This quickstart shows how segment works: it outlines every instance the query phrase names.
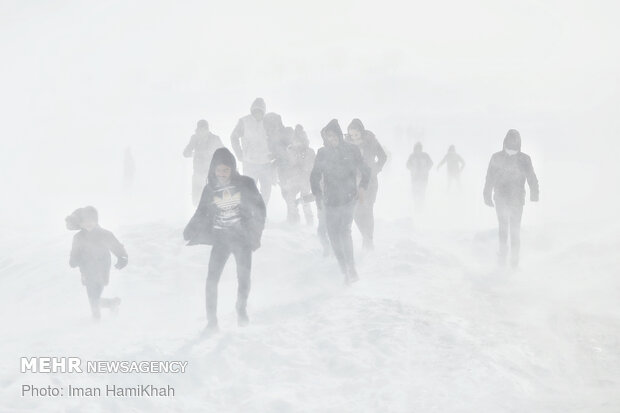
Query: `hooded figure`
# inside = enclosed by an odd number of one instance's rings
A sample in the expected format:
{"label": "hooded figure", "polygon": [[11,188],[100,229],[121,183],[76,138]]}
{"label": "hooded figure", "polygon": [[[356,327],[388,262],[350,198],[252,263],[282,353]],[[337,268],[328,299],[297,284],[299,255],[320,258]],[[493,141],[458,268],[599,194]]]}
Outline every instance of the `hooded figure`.
{"label": "hooded figure", "polygon": [[[351,234],[351,227],[356,203],[359,198],[363,198],[364,192],[368,185],[370,177],[370,168],[364,163],[360,150],[354,145],[344,141],[342,131],[336,119],[332,119],[321,131],[325,146],[318,150],[310,177],[311,190],[316,199],[317,208],[325,208],[325,222],[331,245],[347,283],[356,281],[358,277],[355,267]],[[358,172],[360,176],[358,185]]]}
{"label": "hooded figure", "polygon": [[262,98],[256,98],[250,107],[251,114],[240,119],[237,124],[231,135],[231,144],[236,156],[243,164],[243,172],[248,176],[254,179],[260,186],[260,190],[266,204],[268,203],[274,178],[272,163],[274,159],[274,154],[272,153],[271,144],[265,123],[266,104]]}
{"label": "hooded figure", "polygon": [[423,151],[422,143],[418,142],[414,146],[414,151],[409,157],[406,166],[410,170],[414,203],[414,208],[417,210],[421,210],[424,206],[426,189],[428,181],[429,173],[433,165],[433,161],[427,153]]}
{"label": "hooded figure", "polygon": [[239,325],[246,325],[249,321],[246,307],[250,289],[250,280],[252,252],[259,248],[265,221],[265,204],[253,180],[237,172],[235,158],[227,148],[219,148],[214,154],[208,176],[207,184],[204,189],[197,209],[184,231],[184,238],[190,245],[203,244],[212,245],[206,287],[206,308],[208,324],[207,331],[216,331],[218,327],[217,316],[217,288],[224,267],[230,255],[234,255],[237,264],[238,290],[236,307]]}
{"label": "hooded figure", "polygon": [[211,160],[215,150],[223,146],[220,138],[209,131],[209,123],[205,120],[199,120],[197,124],[196,132],[192,135],[188,144],[183,151],[183,156],[187,158],[193,157],[192,195],[193,205],[197,205],[206,182],[207,177]]}
{"label": "hooded figure", "polygon": [[[374,221],[374,205],[378,190],[378,180],[377,176],[385,164],[387,159],[387,155],[372,132],[365,129],[363,123],[358,119],[353,119],[348,128],[348,132],[346,141],[352,143],[360,149],[364,162],[370,169],[370,175],[369,184],[366,192],[364,198],[357,203],[355,211],[354,220],[362,235],[364,249],[373,249]],[[358,175],[358,182],[361,178],[360,173]]]}
{"label": "hooded figure", "polygon": [[76,209],[72,214],[65,218],[68,230],[81,230],[74,235],[69,264],[71,268],[79,267],[81,275],[81,280],[86,289],[90,304],[93,318],[97,320],[101,318],[100,307],[116,309],[120,303],[119,297],[111,299],[101,297],[104,288],[109,283],[111,263],[111,251],[117,258],[116,269],[122,269],[128,264],[128,256],[124,247],[111,232],[100,227],[98,223],[98,212],[93,206]]}
{"label": "hooded figure", "polygon": [[531,159],[528,155],[521,152],[521,138],[519,132],[514,129],[510,129],[503,141],[503,150],[492,155],[488,168],[483,193],[485,204],[491,207],[495,206],[499,225],[499,257],[500,265],[504,265],[508,254],[508,235],[510,231],[510,238],[511,266],[518,267],[520,243],[520,226],[525,198],[525,182],[527,181],[530,191],[530,199],[533,203],[539,200],[539,187],[537,178],[533,168]]}
{"label": "hooded figure", "polygon": [[453,182],[459,183],[460,179],[460,175],[462,171],[465,166],[465,163],[462,157],[456,153],[455,147],[454,145],[450,145],[446,154],[437,167],[437,171],[445,164],[447,165],[448,181],[448,188],[451,187]]}
{"label": "hooded figure", "polygon": [[287,221],[292,224],[297,224],[300,220],[298,205],[301,202],[307,224],[312,226],[314,221],[311,204],[314,199],[311,192],[310,185],[310,174],[314,165],[315,155],[314,150],[309,147],[309,141],[305,131],[301,125],[297,125],[294,130],[291,128],[284,129],[290,134],[290,144],[285,148],[284,160],[280,165],[278,169],[282,194],[287,206]]}

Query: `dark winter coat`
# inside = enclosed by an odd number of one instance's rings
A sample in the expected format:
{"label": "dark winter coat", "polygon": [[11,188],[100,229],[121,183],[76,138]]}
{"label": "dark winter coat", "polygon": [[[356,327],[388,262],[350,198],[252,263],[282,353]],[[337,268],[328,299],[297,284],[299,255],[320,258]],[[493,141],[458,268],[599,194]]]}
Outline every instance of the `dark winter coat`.
{"label": "dark winter coat", "polygon": [[124,247],[113,234],[109,231],[98,226],[89,231],[84,228],[74,235],[69,264],[72,268],[79,267],[82,277],[82,281],[85,285],[91,283],[97,283],[101,285],[107,285],[109,281],[111,262],[111,252],[121,261],[127,262],[127,253]]}
{"label": "dark winter coat", "polygon": [[214,200],[214,192],[217,188],[218,183],[215,173],[216,165],[223,164],[230,166],[232,170],[231,180],[230,184],[238,188],[240,192],[240,212],[241,218],[239,226],[229,230],[235,232],[231,237],[255,250],[259,248],[266,217],[266,207],[253,179],[239,174],[236,168],[236,160],[230,151],[225,148],[220,148],[214,154],[207,180],[207,184],[204,188],[199,204],[195,213],[184,230],[184,239],[191,245],[203,244],[212,245],[217,241],[218,232],[214,230],[214,220],[217,212]]}
{"label": "dark winter coat", "polygon": [[[327,145],[318,150],[310,177],[311,189],[318,201],[322,200],[326,206],[334,206],[343,205],[357,198],[358,189],[357,182],[357,173],[360,172],[361,177],[359,186],[365,190],[368,186],[370,175],[370,169],[363,160],[360,150],[354,145],[344,141],[342,133],[336,120],[332,120],[323,130],[321,134],[325,136],[325,131],[329,129],[337,133],[341,142],[335,147]],[[320,186],[323,179],[323,188]]]}
{"label": "dark winter coat", "polygon": [[190,141],[182,153],[186,157],[191,157],[193,154],[193,164],[194,172],[198,174],[202,174],[206,175],[208,173],[211,160],[215,150],[223,146],[221,139],[207,130],[205,133],[198,132],[191,136]]}
{"label": "dark winter coat", "polygon": [[429,155],[425,152],[421,150],[414,150],[414,154],[413,152],[408,159],[407,163],[407,167],[410,171],[412,180],[417,181],[427,181],[430,169],[432,168],[433,162]]}
{"label": "dark winter coat", "polygon": [[[533,201],[538,201],[539,195],[539,187],[537,178],[533,168],[531,158],[526,154],[520,152],[521,146],[521,141],[520,136],[516,130],[510,130],[504,141],[504,149],[492,155],[488,168],[483,195],[486,203],[491,205],[491,199],[493,199],[512,204],[523,205],[525,201],[525,185],[526,179],[530,189],[530,199]],[[510,156],[505,149],[511,149],[519,151],[515,154]]]}

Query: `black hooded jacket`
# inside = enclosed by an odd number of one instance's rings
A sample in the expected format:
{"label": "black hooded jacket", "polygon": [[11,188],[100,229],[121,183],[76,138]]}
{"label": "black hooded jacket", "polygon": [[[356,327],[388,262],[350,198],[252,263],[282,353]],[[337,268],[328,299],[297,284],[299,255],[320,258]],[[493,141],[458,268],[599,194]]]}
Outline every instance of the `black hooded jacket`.
{"label": "black hooded jacket", "polygon": [[[483,194],[486,203],[491,205],[491,199],[499,200],[503,202],[520,204],[524,204],[525,200],[525,181],[527,180],[530,190],[530,199],[533,201],[538,201],[539,195],[539,187],[537,178],[533,168],[531,159],[528,155],[521,152],[521,139],[518,131],[512,129],[508,131],[503,144],[503,150],[492,155],[488,168]],[[506,152],[506,149],[518,151],[511,156]]]}
{"label": "black hooded jacket", "polygon": [[[343,205],[357,198],[357,172],[361,173],[360,187],[366,189],[368,185],[370,176],[370,168],[365,164],[360,151],[355,145],[344,141],[342,132],[335,118],[320,132],[325,140],[325,132],[331,130],[339,136],[340,142],[337,147],[326,145],[318,150],[310,177],[311,189],[317,200],[323,200],[325,205],[332,206]],[[323,181],[324,190],[321,189],[321,177]]]}
{"label": "black hooded jacket", "polygon": [[239,174],[236,168],[236,161],[232,153],[227,148],[220,148],[215,152],[211,163],[206,186],[204,188],[197,210],[185,228],[183,235],[189,245],[205,244],[210,245],[217,241],[218,231],[214,229],[217,210],[214,194],[218,186],[218,182],[215,172],[216,166],[224,164],[231,167],[232,171],[230,185],[234,186],[239,190],[240,196],[239,210],[240,216],[240,224],[225,230],[233,232],[233,238],[255,250],[260,246],[260,242],[265,223],[266,211],[265,205],[253,179]]}

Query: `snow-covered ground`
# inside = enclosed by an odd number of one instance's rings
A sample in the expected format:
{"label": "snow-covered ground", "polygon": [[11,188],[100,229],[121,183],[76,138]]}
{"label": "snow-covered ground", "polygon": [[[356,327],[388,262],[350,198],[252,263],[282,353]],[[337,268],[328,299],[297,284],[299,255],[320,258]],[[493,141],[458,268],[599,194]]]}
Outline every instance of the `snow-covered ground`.
{"label": "snow-covered ground", "polygon": [[[29,412],[620,412],[620,241],[619,198],[620,107],[618,2],[504,1],[413,1],[209,2],[125,1],[87,2],[2,0],[0,4],[0,178],[0,413]],[[237,329],[234,308],[236,279],[231,259],[220,282],[220,334],[204,340],[204,293],[209,247],[185,247],[180,233],[193,211],[189,205],[191,161],[180,156],[199,119],[206,119],[227,146],[234,126],[258,95],[266,99],[268,111],[280,113],[286,126],[304,125],[314,149],[321,145],[319,130],[334,117],[345,130],[351,118],[361,118],[389,153],[376,205],[376,251],[364,254],[354,228],[360,282],[345,288],[333,257],[324,259],[313,228],[284,226],[283,200],[275,188],[261,249],[254,254],[248,328]],[[497,248],[495,212],[483,205],[481,193],[488,161],[509,128],[519,129],[541,184],[540,203],[525,205],[521,270],[498,270],[493,259]],[[102,226],[113,231],[129,251],[129,266],[113,272],[105,295],[123,298],[120,313],[93,324],[78,271],[67,266],[72,234],[64,228],[63,218],[76,208],[91,204],[98,208]],[[76,356],[86,360],[188,360],[186,374],[20,374],[19,357]],[[426,213],[413,217],[405,161],[418,140],[437,164],[451,143],[466,161],[461,192],[445,195],[445,170],[431,173]],[[171,398],[21,398],[23,384],[43,386],[173,385],[177,394]],[[137,164],[133,190],[123,192],[123,153],[130,146]]]}
{"label": "snow-covered ground", "polygon": [[[251,326],[238,329],[234,312],[236,281],[231,259],[220,284],[220,334],[203,340],[199,334],[204,325],[204,285],[209,247],[185,247],[180,235],[184,222],[156,222],[123,226],[116,231],[130,253],[130,266],[121,272],[114,271],[106,295],[120,295],[124,300],[118,316],[105,316],[99,325],[90,321],[87,301],[77,273],[66,266],[70,234],[41,235],[33,244],[30,234],[4,234],[0,275],[0,311],[4,333],[1,342],[0,411],[56,411],[79,412],[146,411],[409,412],[413,411],[462,412],[617,412],[620,405],[620,288],[617,228],[570,228],[564,230],[525,225],[522,269],[514,273],[494,267],[495,230],[434,229],[408,218],[377,221],[376,250],[370,253],[357,252],[361,282],[345,288],[333,258],[323,259],[314,231],[306,227],[291,229],[272,219],[266,228],[262,248],[255,254],[250,310]],[[186,374],[20,374],[19,356],[78,356],[86,360],[187,360],[189,364]],[[176,387],[174,398],[36,398],[20,396],[22,384],[66,386],[70,384],[86,386],[151,384]]]}

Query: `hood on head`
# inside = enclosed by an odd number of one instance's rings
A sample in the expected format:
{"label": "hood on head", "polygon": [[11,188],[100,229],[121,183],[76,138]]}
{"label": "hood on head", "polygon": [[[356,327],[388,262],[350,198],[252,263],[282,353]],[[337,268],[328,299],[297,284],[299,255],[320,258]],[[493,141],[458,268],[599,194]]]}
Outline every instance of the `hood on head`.
{"label": "hood on head", "polygon": [[295,142],[305,147],[309,147],[309,140],[305,131],[302,125],[299,124],[295,126],[294,137]]}
{"label": "hood on head", "polygon": [[365,128],[361,120],[357,118],[354,118],[348,126],[347,130],[349,131],[352,130],[357,130],[363,133],[365,130]]}
{"label": "hood on head", "polygon": [[510,129],[507,133],[504,139],[503,144],[503,148],[512,150],[521,151],[521,140],[520,133],[515,129]]}
{"label": "hood on head", "polygon": [[202,119],[198,121],[197,124],[196,130],[205,129],[209,130],[209,125],[207,121],[203,119]]}
{"label": "hood on head", "polygon": [[214,153],[211,161],[208,176],[208,184],[217,184],[217,178],[215,174],[215,168],[219,165],[225,165],[230,167],[232,171],[231,178],[238,175],[236,164],[236,159],[232,153],[227,148],[223,147],[217,149]]}
{"label": "hood on head", "polygon": [[423,149],[421,142],[416,142],[414,146],[414,153],[417,153],[422,152],[422,147]]}
{"label": "hood on head", "polygon": [[251,105],[250,112],[256,111],[254,110],[260,110],[264,115],[266,112],[266,104],[262,97],[257,97]]}
{"label": "hood on head", "polygon": [[343,140],[343,133],[337,119],[332,119],[321,131],[321,135],[324,141],[325,141],[325,136],[328,131],[332,131],[333,132],[338,136],[340,141],[342,142]]}

